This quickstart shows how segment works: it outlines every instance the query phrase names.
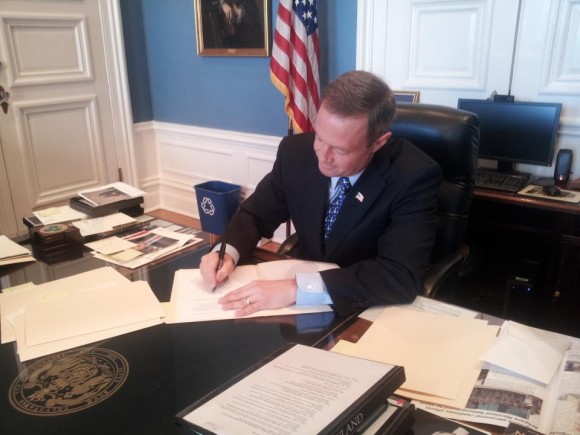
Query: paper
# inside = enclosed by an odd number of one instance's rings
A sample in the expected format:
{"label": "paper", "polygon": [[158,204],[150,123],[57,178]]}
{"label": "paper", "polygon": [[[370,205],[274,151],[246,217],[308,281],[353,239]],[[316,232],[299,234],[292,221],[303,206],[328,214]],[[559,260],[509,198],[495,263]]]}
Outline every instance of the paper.
{"label": "paper", "polygon": [[556,196],[551,196],[545,193],[542,186],[534,185],[528,185],[517,193],[520,195],[529,196],[533,197],[564,202],[575,203],[580,203],[580,192],[570,190],[560,189],[560,195]]}
{"label": "paper", "polygon": [[338,416],[393,369],[392,365],[384,364],[353,358],[336,358],[337,354],[301,345],[297,345],[239,381],[215,397],[183,417],[186,421],[220,434],[289,434],[320,433]]}
{"label": "paper", "polygon": [[112,254],[133,248],[137,244],[116,236],[112,236],[107,238],[84,244],[88,248],[106,255]]}
{"label": "paper", "polygon": [[83,213],[73,209],[67,205],[65,206],[55,207],[49,208],[42,210],[32,212],[42,223],[43,225],[47,225],[56,223],[60,223],[76,221],[86,219],[87,215]]}
{"label": "paper", "polygon": [[[171,297],[171,304],[166,307],[168,314],[164,321],[170,323],[188,322],[227,319],[234,318],[234,310],[223,310],[218,302],[220,297],[254,280],[262,279],[267,280],[294,278],[296,272],[306,272],[319,271],[338,266],[329,263],[309,262],[298,260],[281,260],[270,262],[261,263],[255,266],[239,266],[224,284],[213,291],[204,281],[199,269],[185,269],[179,270],[175,273]],[[271,310],[261,310],[247,317],[256,317],[330,311],[331,309],[329,305],[299,306],[294,305],[283,309]]]}
{"label": "paper", "polygon": [[471,377],[471,387],[477,378],[480,357],[489,346],[499,327],[491,327],[483,320],[438,315],[399,307],[391,307],[384,310],[373,324],[356,344],[340,342],[333,350],[355,356],[404,366],[407,380],[401,388],[453,400],[459,395],[467,377]]}
{"label": "paper", "polygon": [[571,339],[565,336],[547,331],[523,325],[512,321],[504,322],[499,340],[481,358],[490,363],[536,380],[546,384],[550,383],[571,343]]}
{"label": "paper", "polygon": [[136,224],[136,220],[133,218],[123,213],[115,213],[101,217],[88,219],[82,221],[74,222],[73,225],[77,227],[83,237],[98,234],[110,232],[118,229]]}

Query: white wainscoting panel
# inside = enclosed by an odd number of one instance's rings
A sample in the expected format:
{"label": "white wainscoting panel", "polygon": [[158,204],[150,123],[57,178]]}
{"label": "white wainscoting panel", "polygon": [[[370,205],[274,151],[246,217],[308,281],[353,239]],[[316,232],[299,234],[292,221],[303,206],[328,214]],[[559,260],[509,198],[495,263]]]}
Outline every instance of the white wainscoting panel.
{"label": "white wainscoting panel", "polygon": [[[134,131],[135,152],[139,177],[139,187],[146,192],[145,206],[147,210],[162,208],[196,218],[199,218],[194,186],[207,181],[218,180],[242,186],[242,196],[245,197],[253,192],[258,182],[271,170],[281,137],[268,136],[231,131],[157,122],[135,124]],[[282,241],[286,234],[282,227],[276,233],[274,240]]]}

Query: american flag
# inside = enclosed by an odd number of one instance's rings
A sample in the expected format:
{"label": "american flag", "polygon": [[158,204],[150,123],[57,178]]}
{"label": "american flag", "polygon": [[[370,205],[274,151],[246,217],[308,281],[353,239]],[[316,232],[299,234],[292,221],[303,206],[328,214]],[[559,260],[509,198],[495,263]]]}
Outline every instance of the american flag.
{"label": "american flag", "polygon": [[317,4],[316,0],[280,0],[279,4],[270,65],[270,74],[272,82],[285,96],[285,110],[290,119],[294,132],[305,132],[313,130],[313,125],[320,102],[319,95],[319,54]]}

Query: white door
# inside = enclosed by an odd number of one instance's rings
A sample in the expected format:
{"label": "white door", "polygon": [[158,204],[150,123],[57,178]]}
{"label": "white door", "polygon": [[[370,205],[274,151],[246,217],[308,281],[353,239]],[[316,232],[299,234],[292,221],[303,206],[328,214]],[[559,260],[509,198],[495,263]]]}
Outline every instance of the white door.
{"label": "white door", "polygon": [[0,167],[1,233],[10,235],[23,230],[22,217],[30,215],[33,210],[65,203],[80,190],[119,180],[121,172],[125,181],[134,184],[134,160],[132,156],[131,121],[120,27],[118,0],[78,0],[65,2],[48,0],[0,0],[0,85],[9,94],[8,105],[0,105],[0,141],[3,163]]}

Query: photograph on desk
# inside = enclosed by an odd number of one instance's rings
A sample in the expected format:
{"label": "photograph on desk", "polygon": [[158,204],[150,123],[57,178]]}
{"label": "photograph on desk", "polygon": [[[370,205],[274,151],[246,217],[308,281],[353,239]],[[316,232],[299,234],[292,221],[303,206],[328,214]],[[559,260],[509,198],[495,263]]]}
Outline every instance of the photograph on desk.
{"label": "photograph on desk", "polygon": [[100,206],[143,196],[145,192],[141,190],[122,182],[118,182],[92,189],[88,189],[78,192],[79,196],[80,196],[95,206]]}
{"label": "photograph on desk", "polygon": [[85,246],[93,250],[92,254],[97,258],[122,266],[132,269],[145,265],[155,260],[191,245],[200,243],[203,239],[194,234],[175,231],[170,230],[166,228],[155,228],[151,229],[138,229],[122,237],[114,236],[109,237],[92,242],[86,243]]}
{"label": "photograph on desk", "polygon": [[460,422],[438,416],[421,409],[416,409],[413,415],[415,421],[412,428],[412,435],[488,435],[489,432],[479,430],[473,427]]}

